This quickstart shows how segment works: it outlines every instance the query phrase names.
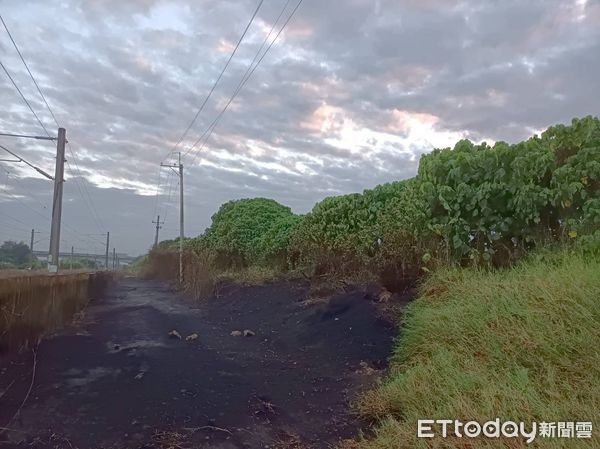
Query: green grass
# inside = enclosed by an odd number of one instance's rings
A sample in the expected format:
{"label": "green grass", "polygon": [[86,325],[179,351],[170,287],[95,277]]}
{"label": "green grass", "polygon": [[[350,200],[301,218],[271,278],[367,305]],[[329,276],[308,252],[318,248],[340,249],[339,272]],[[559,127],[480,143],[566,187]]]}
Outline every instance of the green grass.
{"label": "green grass", "polygon": [[408,307],[391,365],[390,375],[384,383],[362,397],[356,406],[359,413],[376,421],[374,431],[357,442],[347,442],[346,446],[364,449],[395,448],[489,448],[526,447],[525,443],[516,440],[466,439],[417,439],[417,419],[453,419],[485,421],[497,418],[515,421],[593,421],[593,440],[571,439],[537,439],[530,447],[567,448],[600,448],[600,262],[599,258],[565,254],[530,259],[512,269],[490,272],[471,269],[446,269],[433,274],[421,288],[421,296]]}

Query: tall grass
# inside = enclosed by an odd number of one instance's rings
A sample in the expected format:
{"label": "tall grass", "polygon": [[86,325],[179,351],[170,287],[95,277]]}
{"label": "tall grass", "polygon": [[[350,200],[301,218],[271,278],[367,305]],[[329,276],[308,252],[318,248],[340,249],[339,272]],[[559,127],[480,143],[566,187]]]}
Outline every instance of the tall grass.
{"label": "tall grass", "polygon": [[[256,264],[251,264],[247,266],[225,269],[214,264],[214,255],[207,251],[199,251],[185,250],[184,255],[184,283],[178,287],[197,298],[203,298],[219,291],[220,284],[232,283],[257,285],[297,276],[297,273],[284,272],[277,268]],[[179,252],[169,249],[153,249],[149,253],[137,274],[142,278],[176,282],[179,282]]]}
{"label": "tall grass", "polygon": [[34,272],[25,274],[21,273],[0,278],[0,352],[23,345],[36,340],[46,333],[51,332],[70,322],[75,314],[85,307],[89,300],[101,294],[110,276],[108,273],[77,273],[52,275]]}
{"label": "tall grass", "polygon": [[537,439],[534,446],[551,448],[600,447],[600,285],[600,258],[564,254],[556,257],[531,259],[509,270],[490,272],[473,269],[449,269],[437,271],[422,284],[421,296],[408,307],[393,358],[389,377],[381,386],[363,396],[356,406],[359,413],[378,422],[373,435],[347,445],[363,449],[396,448],[500,448],[525,446],[524,442],[481,439],[473,441],[463,440],[417,439],[417,419],[457,419],[483,422],[497,418],[515,421],[592,421],[596,427],[592,440],[556,439]]}

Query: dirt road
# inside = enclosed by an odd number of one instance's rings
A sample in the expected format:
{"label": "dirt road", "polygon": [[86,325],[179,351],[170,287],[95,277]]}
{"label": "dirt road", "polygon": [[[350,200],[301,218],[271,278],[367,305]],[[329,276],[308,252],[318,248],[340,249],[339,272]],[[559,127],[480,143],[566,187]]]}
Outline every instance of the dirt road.
{"label": "dirt road", "polygon": [[[375,369],[383,367],[391,349],[393,329],[376,315],[374,305],[359,291],[334,298],[330,303],[307,307],[300,303],[306,296],[306,286],[285,283],[253,287],[225,287],[219,297],[198,303],[181,298],[164,283],[126,279],[112,286],[106,296],[88,307],[84,317],[75,325],[42,341],[35,354],[35,377],[31,385],[34,354],[30,351],[0,358],[0,426],[10,427],[0,437],[0,447],[39,448],[178,448],[195,447],[228,448],[327,447],[340,438],[354,436],[358,425],[348,413],[348,403],[361,386],[372,381]],[[11,420],[30,387],[31,391],[19,414]],[[232,336],[231,331],[253,331],[253,336]],[[168,333],[175,328],[184,339],[169,338]],[[199,337],[187,342],[184,337],[195,332]]]}

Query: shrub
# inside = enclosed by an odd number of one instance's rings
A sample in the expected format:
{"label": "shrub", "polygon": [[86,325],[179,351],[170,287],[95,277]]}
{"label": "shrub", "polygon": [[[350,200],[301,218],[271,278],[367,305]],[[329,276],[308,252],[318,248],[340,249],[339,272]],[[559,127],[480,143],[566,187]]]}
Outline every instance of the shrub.
{"label": "shrub", "polygon": [[271,263],[273,258],[287,260],[287,247],[292,229],[297,225],[299,218],[291,212],[290,208],[282,205],[273,200],[260,198],[231,201],[222,205],[218,212],[212,218],[212,224],[193,246],[197,249],[209,249],[214,255],[214,262],[221,268],[228,269],[233,267],[241,268],[256,263]]}

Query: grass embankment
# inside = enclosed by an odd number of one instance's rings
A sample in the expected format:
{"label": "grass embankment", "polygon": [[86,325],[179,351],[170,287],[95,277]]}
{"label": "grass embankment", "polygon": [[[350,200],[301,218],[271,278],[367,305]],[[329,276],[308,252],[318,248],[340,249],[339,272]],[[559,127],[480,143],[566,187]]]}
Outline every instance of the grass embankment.
{"label": "grass embankment", "polygon": [[512,269],[489,272],[471,269],[446,269],[433,274],[422,287],[420,297],[409,306],[403,320],[403,329],[394,354],[389,377],[380,387],[364,396],[356,407],[362,415],[379,420],[374,435],[347,446],[363,449],[396,448],[493,448],[520,447],[526,444],[513,439],[504,441],[484,438],[472,439],[417,439],[417,419],[452,419],[485,421],[497,418],[514,421],[592,421],[594,426],[593,439],[536,439],[532,447],[571,448],[600,446],[600,372],[600,258],[561,254],[546,260],[542,257],[524,262]]}

